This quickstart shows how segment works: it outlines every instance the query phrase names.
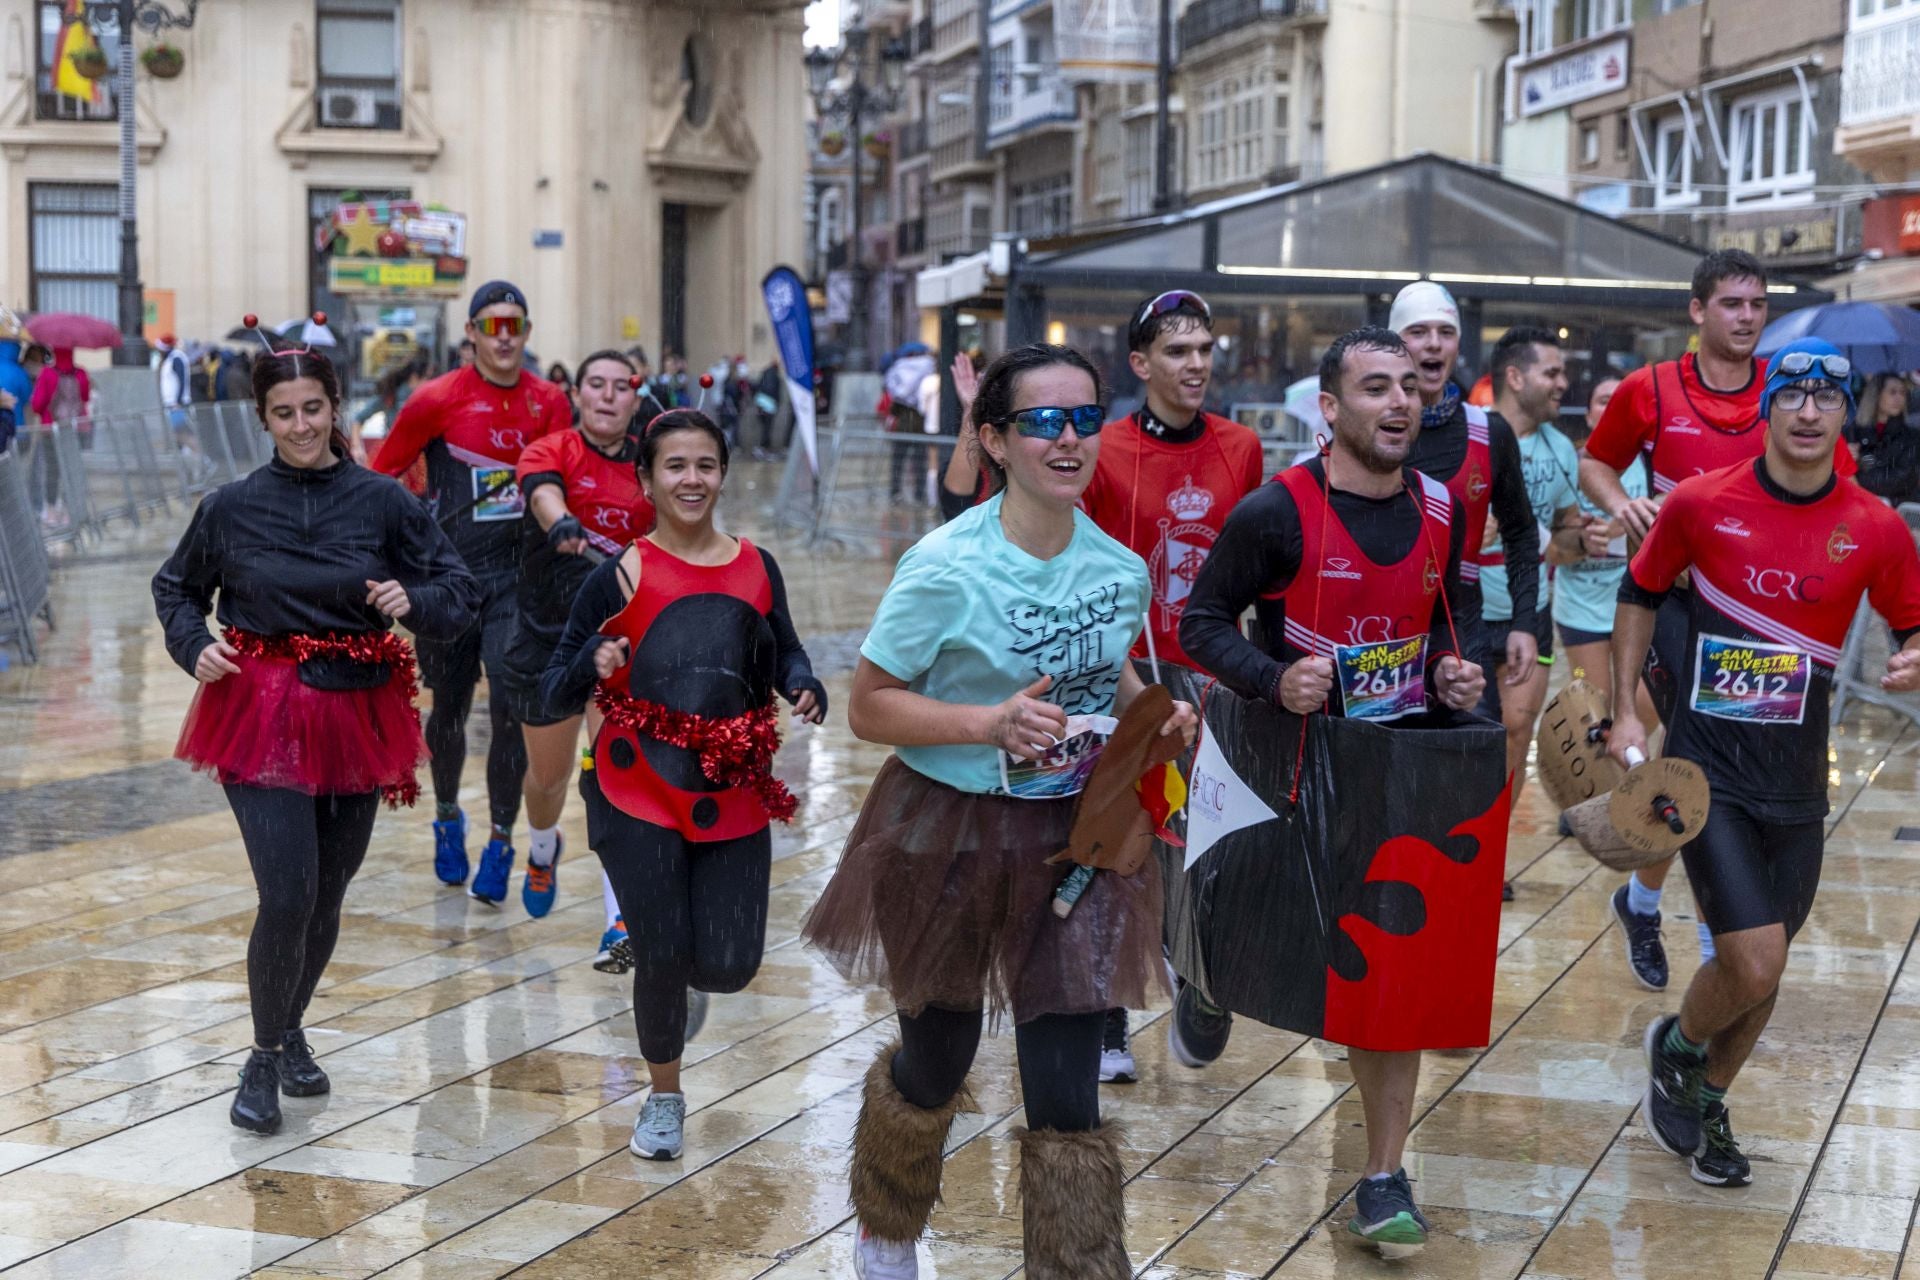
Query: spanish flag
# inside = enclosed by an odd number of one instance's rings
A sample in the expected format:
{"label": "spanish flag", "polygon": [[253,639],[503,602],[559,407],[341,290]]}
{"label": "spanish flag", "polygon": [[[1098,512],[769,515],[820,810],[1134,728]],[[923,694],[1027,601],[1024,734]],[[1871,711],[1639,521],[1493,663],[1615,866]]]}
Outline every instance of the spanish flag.
{"label": "spanish flag", "polygon": [[1170,761],[1149,769],[1135,784],[1142,805],[1154,825],[1154,836],[1173,847],[1184,847],[1184,841],[1173,832],[1168,825],[1173,815],[1185,808],[1188,796],[1187,786],[1183,777]]}
{"label": "spanish flag", "polygon": [[74,56],[86,52],[98,53],[99,49],[85,22],[83,0],[66,0],[65,21],[56,45],[55,55],[54,88],[59,94],[83,100],[96,107],[106,105],[105,83],[83,76],[74,65]]}

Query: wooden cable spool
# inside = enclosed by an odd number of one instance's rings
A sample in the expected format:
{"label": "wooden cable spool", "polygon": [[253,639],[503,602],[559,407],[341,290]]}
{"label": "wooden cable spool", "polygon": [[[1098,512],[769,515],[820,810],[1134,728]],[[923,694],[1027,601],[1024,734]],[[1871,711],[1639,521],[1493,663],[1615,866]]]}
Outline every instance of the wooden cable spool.
{"label": "wooden cable spool", "polygon": [[1615,871],[1633,871],[1666,860],[1701,833],[1710,808],[1710,791],[1703,771],[1693,762],[1671,757],[1648,761],[1637,749],[1629,752],[1631,767],[1612,791],[1583,801],[1567,809],[1564,816],[1570,831],[1591,856]]}
{"label": "wooden cable spool", "polygon": [[1536,761],[1541,784],[1558,808],[1565,811],[1614,789],[1625,775],[1625,770],[1608,754],[1605,741],[1607,708],[1597,689],[1584,679],[1575,678],[1544,707],[1536,737]]}

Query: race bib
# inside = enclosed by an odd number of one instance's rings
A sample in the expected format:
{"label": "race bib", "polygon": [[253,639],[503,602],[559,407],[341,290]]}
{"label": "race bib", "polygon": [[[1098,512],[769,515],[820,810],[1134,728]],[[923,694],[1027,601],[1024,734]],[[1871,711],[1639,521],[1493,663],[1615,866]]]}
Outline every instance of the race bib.
{"label": "race bib", "polygon": [[1427,638],[1423,636],[1413,639],[1334,647],[1335,667],[1340,681],[1344,713],[1347,718],[1382,721],[1394,720],[1426,709],[1425,671]]}
{"label": "race bib", "polygon": [[470,516],[476,521],[497,521],[520,519],[525,505],[512,467],[472,467],[473,503]]}
{"label": "race bib", "polygon": [[1788,647],[1702,634],[1690,706],[1697,712],[1726,719],[1757,723],[1802,724],[1812,668],[1811,655]]}
{"label": "race bib", "polygon": [[998,753],[1002,792],[1010,796],[1027,799],[1053,799],[1074,796],[1084,790],[1108,738],[1118,726],[1117,718],[1097,715],[1069,716],[1064,736],[1040,758],[1029,761],[1013,759],[1003,750]]}

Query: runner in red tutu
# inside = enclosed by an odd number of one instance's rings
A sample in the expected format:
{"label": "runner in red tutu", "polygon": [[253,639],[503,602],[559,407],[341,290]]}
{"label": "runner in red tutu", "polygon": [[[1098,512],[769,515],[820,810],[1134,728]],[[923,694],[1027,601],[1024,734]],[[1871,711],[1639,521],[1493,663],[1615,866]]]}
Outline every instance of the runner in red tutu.
{"label": "runner in red tutu", "polygon": [[[427,754],[413,700],[416,684],[412,651],[388,626],[401,618],[416,634],[448,638],[471,624],[480,599],[477,584],[424,507],[396,482],[353,464],[339,426],[340,386],[331,364],[308,349],[270,349],[253,365],[256,408],[276,447],[268,465],[207,495],[152,587],[170,655],[200,682],[175,754],[221,781],[239,824],[261,901],[249,945],[248,972],[255,1040],[229,1117],[236,1126],[270,1134],[280,1127],[279,1094],[314,1096],[330,1087],[300,1029],[303,1013],[334,949],[345,890],[365,855],[379,801],[411,804],[418,792],[414,771]],[[221,639],[205,627],[216,598]]]}

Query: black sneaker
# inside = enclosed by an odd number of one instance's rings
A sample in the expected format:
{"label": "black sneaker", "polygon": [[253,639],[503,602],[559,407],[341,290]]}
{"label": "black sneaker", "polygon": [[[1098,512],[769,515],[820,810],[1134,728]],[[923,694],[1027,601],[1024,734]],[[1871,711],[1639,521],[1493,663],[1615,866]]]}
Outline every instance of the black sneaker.
{"label": "black sneaker", "polygon": [[1678,1021],[1671,1015],[1654,1020],[1643,1037],[1650,1078],[1641,1109],[1642,1119],[1656,1143],[1669,1153],[1686,1159],[1701,1147],[1702,1137],[1702,1105],[1700,1092],[1706,1069],[1706,1056],[1670,1052],[1664,1044],[1669,1029]]}
{"label": "black sneaker", "polygon": [[1515,891],[1513,883],[1510,879],[1503,882],[1502,897],[1502,903],[1509,903],[1515,901]]}
{"label": "black sneaker", "polygon": [[1669,969],[1661,935],[1661,916],[1659,912],[1643,915],[1632,911],[1628,905],[1629,887],[1622,884],[1611,898],[1612,912],[1622,931],[1629,967],[1638,982],[1647,989],[1657,991],[1665,990],[1669,981]]}
{"label": "black sneaker", "polygon": [[1431,1225],[1414,1203],[1408,1178],[1403,1168],[1389,1178],[1361,1180],[1355,1191],[1355,1217],[1349,1222],[1348,1231],[1375,1245],[1384,1258],[1404,1258],[1418,1253],[1425,1245]]}
{"label": "black sneaker", "polygon": [[1695,1181],[1711,1186],[1742,1187],[1750,1185],[1752,1180],[1750,1163],[1738,1147],[1731,1131],[1729,1113],[1723,1103],[1713,1103],[1707,1109],[1702,1120],[1703,1142],[1701,1148],[1691,1157],[1690,1172]]}
{"label": "black sneaker", "polygon": [[1100,1083],[1134,1083],[1137,1078],[1136,1061],[1131,1051],[1127,1009],[1117,1008],[1107,1011],[1104,1029],[1099,1076]]}
{"label": "black sneaker", "polygon": [[280,1057],[281,1092],[288,1096],[306,1097],[327,1094],[331,1088],[329,1078],[316,1061],[311,1048],[299,1028],[286,1032]]}
{"label": "black sneaker", "polygon": [[239,1087],[230,1111],[230,1122],[236,1126],[263,1134],[274,1134],[280,1129],[282,1118],[279,1103],[280,1069],[279,1054],[255,1048],[241,1069]]}
{"label": "black sneaker", "polygon": [[1232,1014],[1208,1002],[1195,987],[1181,980],[1178,986],[1173,1014],[1168,1020],[1168,1037],[1170,1050],[1177,1061],[1190,1068],[1203,1068],[1219,1058],[1227,1045],[1232,1026]]}

